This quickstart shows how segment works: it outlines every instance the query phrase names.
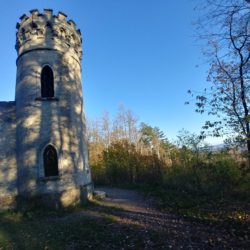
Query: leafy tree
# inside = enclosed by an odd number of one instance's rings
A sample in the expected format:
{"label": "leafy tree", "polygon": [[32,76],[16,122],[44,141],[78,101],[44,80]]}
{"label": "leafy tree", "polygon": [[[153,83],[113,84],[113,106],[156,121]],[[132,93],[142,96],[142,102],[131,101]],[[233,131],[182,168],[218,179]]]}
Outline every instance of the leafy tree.
{"label": "leafy tree", "polygon": [[207,153],[209,146],[204,142],[205,136],[196,134],[197,133],[192,133],[184,129],[183,129],[178,133],[177,137],[177,141],[176,143],[179,148],[180,152],[179,150],[180,155],[179,156],[182,160],[185,165],[186,165],[191,161],[193,161],[197,166],[201,161],[201,155],[204,153],[208,154]]}
{"label": "leafy tree", "polygon": [[159,158],[161,157],[161,153],[162,149],[163,151],[168,149],[169,144],[163,131],[159,130],[161,129],[157,127],[153,127],[147,124],[142,122],[140,126],[140,131],[141,135],[140,140],[146,147],[150,149],[151,153],[154,152],[156,153]]}
{"label": "leafy tree", "polygon": [[[250,97],[250,31],[250,6],[249,1],[237,0],[207,0],[202,7],[202,16],[198,22],[198,27],[201,32],[199,37],[207,41],[206,49],[204,53],[210,60],[210,69],[208,73],[208,80],[211,84],[210,88],[206,88],[202,94],[196,96],[196,111],[200,113],[206,112],[214,117],[205,123],[203,129],[211,129],[213,136],[228,135],[233,142],[244,144],[247,148],[249,164],[250,164]],[[189,93],[193,95],[190,90]]]}
{"label": "leafy tree", "polygon": [[[135,145],[130,143],[126,140],[121,140],[110,144],[108,148],[103,151],[103,164],[105,171],[106,179],[109,184],[114,184],[118,185],[125,184],[159,184],[162,180],[162,171],[165,165],[155,154],[149,155],[142,155],[136,150]],[[98,169],[94,170],[98,173]]]}

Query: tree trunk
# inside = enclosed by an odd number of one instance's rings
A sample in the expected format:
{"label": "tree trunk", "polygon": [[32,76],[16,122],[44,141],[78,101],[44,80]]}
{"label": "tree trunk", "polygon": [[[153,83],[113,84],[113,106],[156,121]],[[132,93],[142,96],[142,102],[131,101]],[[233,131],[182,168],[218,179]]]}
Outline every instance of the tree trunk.
{"label": "tree trunk", "polygon": [[247,163],[248,168],[247,171],[250,171],[250,135],[248,135],[247,138],[247,157],[248,165]]}

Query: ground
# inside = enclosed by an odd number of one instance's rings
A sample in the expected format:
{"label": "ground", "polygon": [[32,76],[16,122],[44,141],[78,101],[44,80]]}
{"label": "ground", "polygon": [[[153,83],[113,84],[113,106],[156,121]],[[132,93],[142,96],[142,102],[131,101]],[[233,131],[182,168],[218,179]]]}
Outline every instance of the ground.
{"label": "ground", "polygon": [[234,234],[225,227],[220,225],[215,225],[201,221],[187,218],[183,216],[168,212],[162,212],[154,208],[154,202],[151,198],[144,196],[136,191],[116,188],[97,188],[107,193],[107,198],[93,202],[85,208],[80,208],[65,212],[46,212],[40,213],[31,211],[23,215],[16,213],[4,213],[0,215],[0,249],[92,249],[248,249],[249,243],[249,238],[246,234],[244,239]]}

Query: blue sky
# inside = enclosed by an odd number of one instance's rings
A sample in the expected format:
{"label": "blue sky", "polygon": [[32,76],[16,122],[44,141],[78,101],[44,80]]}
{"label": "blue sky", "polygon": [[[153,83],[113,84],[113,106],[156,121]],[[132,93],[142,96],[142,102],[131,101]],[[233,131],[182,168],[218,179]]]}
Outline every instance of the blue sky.
{"label": "blue sky", "polygon": [[198,132],[207,117],[195,113],[192,105],[187,106],[183,104],[188,98],[187,89],[200,90],[206,86],[206,73],[208,66],[201,57],[200,48],[197,44],[194,37],[195,32],[192,23],[196,17],[193,8],[196,0],[178,0],[174,1],[166,0],[68,0],[30,1],[10,0],[1,2],[1,9],[0,22],[1,28],[0,51],[1,56],[0,65],[0,101],[14,100],[16,67],[15,63],[16,58],[15,43],[15,26],[22,14],[28,14],[30,10],[36,8],[41,11],[45,8],[52,8],[56,14],[60,10],[66,13],[69,19],[73,19],[81,30],[83,38],[83,48],[84,54],[82,64],[82,73],[85,109],[88,117],[93,118],[101,116],[104,111],[108,111],[111,116],[115,115],[120,104],[133,111],[142,121],[161,128],[170,139],[174,139],[178,131],[184,128],[192,132]]}

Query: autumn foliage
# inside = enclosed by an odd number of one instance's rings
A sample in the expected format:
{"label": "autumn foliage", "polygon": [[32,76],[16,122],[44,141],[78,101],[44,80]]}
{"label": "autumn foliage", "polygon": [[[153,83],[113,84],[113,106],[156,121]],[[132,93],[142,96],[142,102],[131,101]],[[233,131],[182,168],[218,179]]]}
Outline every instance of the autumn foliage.
{"label": "autumn foliage", "polygon": [[[140,187],[157,197],[160,207],[171,207],[176,210],[182,209],[199,208],[198,211],[204,204],[204,211],[209,211],[208,207],[214,208],[215,204],[219,206],[233,207],[238,203],[244,206],[250,202],[250,175],[247,170],[245,158],[239,151],[225,148],[218,150],[214,150],[204,142],[204,137],[189,132],[185,130],[180,131],[176,141],[172,143],[169,142],[164,134],[159,128],[143,123],[138,125],[131,112],[125,112],[123,110],[113,124],[109,120],[106,114],[104,119],[94,123],[99,125],[90,127],[89,136],[89,151],[93,180],[95,185],[127,186]],[[105,120],[105,127],[103,123]]]}
{"label": "autumn foliage", "polygon": [[97,183],[102,184],[118,185],[125,184],[146,184],[155,185],[161,183],[164,169],[166,167],[163,161],[158,158],[156,154],[145,155],[141,154],[136,150],[135,145],[131,144],[126,141],[119,141],[111,144],[108,148],[104,150],[100,158],[100,162],[92,166],[93,178]]}

